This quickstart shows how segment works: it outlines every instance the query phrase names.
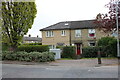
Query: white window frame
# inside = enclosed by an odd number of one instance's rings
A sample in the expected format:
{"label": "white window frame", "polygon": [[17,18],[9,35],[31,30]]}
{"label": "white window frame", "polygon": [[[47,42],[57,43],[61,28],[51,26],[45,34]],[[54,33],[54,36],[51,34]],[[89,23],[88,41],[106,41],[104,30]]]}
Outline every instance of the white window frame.
{"label": "white window frame", "polygon": [[61,31],[61,36],[66,36],[66,31],[64,30]]}
{"label": "white window frame", "polygon": [[54,35],[53,31],[46,31],[46,37],[53,37]]}
{"label": "white window frame", "polygon": [[[94,41],[89,41],[88,44],[90,47],[95,47],[96,46],[96,42]],[[91,46],[90,43],[95,43],[95,46]]]}
{"label": "white window frame", "polygon": [[[88,29],[88,37],[91,38],[95,38],[96,37],[96,33],[95,29]],[[94,36],[93,37],[89,36],[90,33],[94,33]]]}
{"label": "white window frame", "polygon": [[[80,29],[76,30],[75,31],[75,37],[81,37],[81,31]],[[79,30],[80,32],[80,33],[78,32]],[[79,36],[76,35],[79,34]]]}

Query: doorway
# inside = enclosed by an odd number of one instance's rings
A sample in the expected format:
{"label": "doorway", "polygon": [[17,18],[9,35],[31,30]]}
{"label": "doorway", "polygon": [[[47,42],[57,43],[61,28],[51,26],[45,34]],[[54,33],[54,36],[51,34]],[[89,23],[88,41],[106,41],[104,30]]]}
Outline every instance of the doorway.
{"label": "doorway", "polygon": [[76,46],[76,53],[77,55],[81,55],[82,51],[81,47],[82,47],[81,43],[77,43]]}

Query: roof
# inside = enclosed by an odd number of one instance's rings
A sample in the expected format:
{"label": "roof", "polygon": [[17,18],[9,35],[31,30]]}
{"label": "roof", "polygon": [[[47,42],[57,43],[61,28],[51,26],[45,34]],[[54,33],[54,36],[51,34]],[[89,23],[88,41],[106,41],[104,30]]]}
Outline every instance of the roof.
{"label": "roof", "polygon": [[45,28],[41,29],[40,31],[54,30],[58,30],[69,29],[84,29],[91,28],[95,28],[94,20],[85,20],[83,21],[70,21],[60,22]]}
{"label": "roof", "polygon": [[35,37],[24,37],[23,40],[26,41],[37,41],[41,42],[43,40],[41,38]]}
{"label": "roof", "polygon": [[95,28],[96,25],[94,23],[95,20],[85,20],[83,21],[72,21],[71,24],[71,29],[82,29]]}

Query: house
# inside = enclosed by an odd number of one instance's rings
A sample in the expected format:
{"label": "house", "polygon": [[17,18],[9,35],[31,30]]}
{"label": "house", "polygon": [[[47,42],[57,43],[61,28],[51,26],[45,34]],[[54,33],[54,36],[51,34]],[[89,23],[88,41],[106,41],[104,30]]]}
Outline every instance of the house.
{"label": "house", "polygon": [[94,24],[94,20],[85,20],[83,21],[72,21],[60,22],[50,26],[42,29],[40,30],[42,33],[42,44],[45,45],[49,45],[51,49],[52,48],[56,48],[56,46],[67,46],[72,45],[76,46],[77,53],[78,55],[82,53],[82,47],[91,46],[95,46],[97,41],[102,37],[108,36],[110,34],[106,33],[102,32],[104,31],[100,31],[95,27],[96,25]]}
{"label": "house", "polygon": [[41,43],[42,42],[42,38],[40,38],[37,36],[38,37],[34,37],[28,36],[30,37],[23,37],[23,43]]}

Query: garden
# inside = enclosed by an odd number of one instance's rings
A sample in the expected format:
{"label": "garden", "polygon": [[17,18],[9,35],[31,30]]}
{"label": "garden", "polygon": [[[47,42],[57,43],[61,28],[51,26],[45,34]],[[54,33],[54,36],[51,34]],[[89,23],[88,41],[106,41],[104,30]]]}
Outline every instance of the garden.
{"label": "garden", "polygon": [[49,47],[46,45],[42,45],[34,43],[30,44],[32,43],[28,44],[25,44],[19,45],[17,49],[15,50],[17,51],[9,51],[9,47],[6,47],[8,46],[4,44],[3,46],[2,59],[3,60],[19,61],[36,62],[47,62],[54,61],[54,53],[53,52],[49,52]]}
{"label": "garden", "polygon": [[[10,51],[8,46],[7,44],[3,44],[2,50],[3,48],[2,60],[20,61],[35,62],[47,62],[54,61],[55,59],[55,53],[51,52],[49,52],[49,47],[46,45],[41,45],[41,43],[25,43],[27,44],[22,44],[17,47],[16,51]],[[97,58],[98,56],[98,51],[100,51],[102,59],[103,58],[116,58],[117,56],[117,40],[113,37],[104,37],[100,39],[99,39],[96,46],[94,47],[83,47],[82,50],[81,58]],[[75,46],[65,46],[61,47],[58,47],[62,50],[61,55],[62,59],[78,59],[78,56],[76,54],[76,50]]]}
{"label": "garden", "polygon": [[[82,48],[82,52],[81,57],[84,58],[97,58],[98,56],[98,51],[100,51],[100,54],[102,58],[116,58],[117,56],[117,40],[113,37],[104,37],[100,39],[99,39],[96,46],[94,47],[84,47]],[[74,46],[66,46],[62,48],[62,58],[66,58],[71,59],[69,58],[73,59],[77,59],[77,56],[75,50],[76,52],[76,50]]]}

